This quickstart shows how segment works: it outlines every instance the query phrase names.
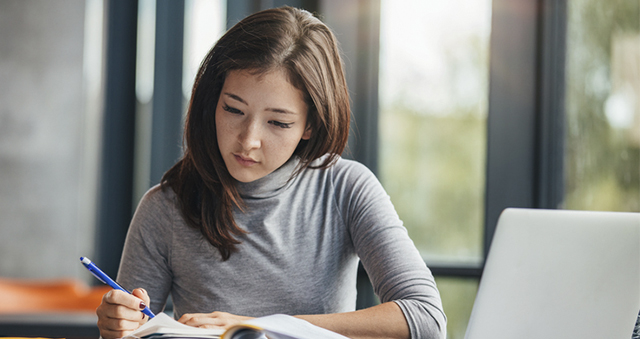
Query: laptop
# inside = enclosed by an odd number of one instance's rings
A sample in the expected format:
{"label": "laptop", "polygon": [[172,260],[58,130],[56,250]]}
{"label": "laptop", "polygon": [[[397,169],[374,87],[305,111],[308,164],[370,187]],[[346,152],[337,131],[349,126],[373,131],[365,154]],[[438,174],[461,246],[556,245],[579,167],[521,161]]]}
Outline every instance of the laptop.
{"label": "laptop", "polygon": [[501,214],[487,259],[466,332],[465,339],[542,339],[569,338],[618,339],[631,339],[640,309],[640,213],[604,212],[528,209],[516,209],[508,208]]}

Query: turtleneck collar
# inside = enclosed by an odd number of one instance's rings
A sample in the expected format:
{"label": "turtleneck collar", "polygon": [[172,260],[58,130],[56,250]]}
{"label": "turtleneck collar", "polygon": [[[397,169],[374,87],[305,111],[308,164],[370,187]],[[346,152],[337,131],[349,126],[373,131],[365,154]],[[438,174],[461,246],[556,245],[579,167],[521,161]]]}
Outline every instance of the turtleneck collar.
{"label": "turtleneck collar", "polygon": [[257,199],[268,198],[276,195],[287,186],[289,180],[300,162],[299,157],[294,156],[279,168],[264,177],[248,183],[237,182],[237,189],[243,199],[252,198]]}

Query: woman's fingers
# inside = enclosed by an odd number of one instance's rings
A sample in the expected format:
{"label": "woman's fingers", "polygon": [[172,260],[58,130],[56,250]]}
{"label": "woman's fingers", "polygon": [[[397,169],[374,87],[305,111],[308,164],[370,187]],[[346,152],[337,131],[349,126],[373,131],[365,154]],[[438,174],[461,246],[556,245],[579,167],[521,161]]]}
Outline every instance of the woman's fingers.
{"label": "woman's fingers", "polygon": [[210,328],[223,328],[223,322],[217,317],[212,314],[193,313],[195,314],[186,314],[181,317],[178,321],[184,324],[195,327]]}
{"label": "woman's fingers", "polygon": [[101,337],[105,339],[110,338],[121,338],[129,334],[135,330],[140,326],[140,322],[122,319],[106,318],[99,318],[98,322],[98,326],[100,330]]}
{"label": "woman's fingers", "polygon": [[[147,295],[146,301],[141,298],[119,290],[114,290],[110,291],[103,296],[103,302],[110,304],[123,306],[132,310],[140,311],[146,307],[149,300]],[[145,292],[141,292],[142,289],[135,289],[139,295],[146,294]]]}
{"label": "woman's fingers", "polygon": [[132,291],[132,295],[136,296],[137,297],[142,300],[145,304],[145,305],[149,305],[150,303],[150,298],[146,290],[142,288],[137,288]]}
{"label": "woman's fingers", "polygon": [[178,321],[189,326],[205,328],[215,328],[226,329],[236,324],[246,320],[251,319],[250,317],[240,316],[224,312],[214,312],[210,313],[195,313],[183,315]]}
{"label": "woman's fingers", "polygon": [[149,319],[140,311],[147,305],[144,301],[145,296],[148,303],[148,296],[146,296],[146,292],[138,291],[138,296],[131,295],[125,292],[117,290],[111,290],[103,296],[102,302],[96,311],[98,318],[98,325],[102,338],[106,339],[117,338],[121,338],[136,329],[143,323]]}
{"label": "woman's fingers", "polygon": [[[143,304],[137,305],[141,308],[139,309],[143,309],[147,306],[150,305],[150,298],[148,294],[145,289],[141,288],[137,288],[132,291],[132,295],[133,295],[143,300]],[[139,320],[140,324],[144,324],[148,319],[148,317],[144,314],[145,313],[139,312],[143,314],[141,315]]]}

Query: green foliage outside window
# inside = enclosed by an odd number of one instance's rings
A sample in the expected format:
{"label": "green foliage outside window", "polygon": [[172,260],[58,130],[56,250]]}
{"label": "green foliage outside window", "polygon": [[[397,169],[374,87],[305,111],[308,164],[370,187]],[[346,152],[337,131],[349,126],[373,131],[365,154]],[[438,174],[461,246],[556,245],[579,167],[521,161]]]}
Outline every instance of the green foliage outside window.
{"label": "green foliage outside window", "polygon": [[566,133],[565,168],[565,209],[620,211],[640,211],[640,2],[636,0],[584,0],[568,2],[568,18],[566,72]]}

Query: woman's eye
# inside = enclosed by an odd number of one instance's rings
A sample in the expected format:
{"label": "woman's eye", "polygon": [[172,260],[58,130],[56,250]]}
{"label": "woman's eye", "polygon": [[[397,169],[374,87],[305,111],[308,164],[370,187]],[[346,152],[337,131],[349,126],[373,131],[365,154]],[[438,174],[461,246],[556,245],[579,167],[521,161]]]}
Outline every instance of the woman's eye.
{"label": "woman's eye", "polygon": [[230,113],[235,114],[243,114],[243,112],[235,108],[229,106],[225,104],[222,109]]}
{"label": "woman's eye", "polygon": [[268,122],[276,127],[285,128],[290,128],[292,124],[293,123],[284,123],[277,121],[272,120]]}

